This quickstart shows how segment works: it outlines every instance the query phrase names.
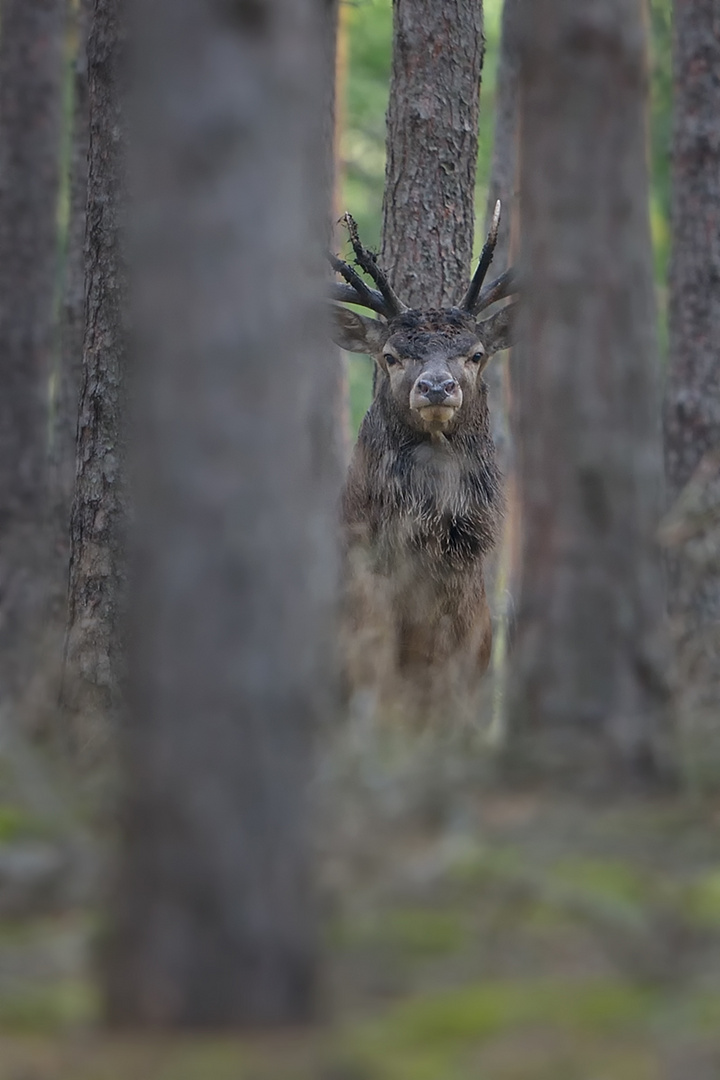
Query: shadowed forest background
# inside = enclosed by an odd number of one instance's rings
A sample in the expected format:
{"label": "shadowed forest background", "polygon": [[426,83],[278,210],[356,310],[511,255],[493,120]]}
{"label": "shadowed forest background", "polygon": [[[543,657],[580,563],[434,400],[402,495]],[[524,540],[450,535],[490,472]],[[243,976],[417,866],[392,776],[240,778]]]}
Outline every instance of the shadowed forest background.
{"label": "shadowed forest background", "polygon": [[[717,624],[720,371],[717,308],[720,148],[711,113],[720,114],[720,8],[716,0],[661,0],[453,0],[453,10],[484,30],[475,202],[474,259],[450,285],[401,216],[387,223],[386,128],[403,131],[402,93],[392,81],[394,5],[421,34],[439,8],[416,0],[216,0],[0,0],[0,612],[0,1080],[716,1080],[720,1075],[720,686]],[[519,293],[520,331],[502,337],[486,370],[492,427],[508,489],[485,579],[494,625],[493,664],[464,713],[448,691],[432,724],[352,683],[346,671],[371,669],[382,633],[348,633],[346,613],[367,568],[338,538],[338,502],[351,445],[396,357],[332,347],[326,260],[352,259],[342,215],[348,210],[367,248],[400,294],[414,283],[409,241],[416,242],[415,295],[462,293],[484,245],[499,244],[490,280],[519,265],[498,299]],[[468,80],[471,117],[479,49],[454,50],[450,33],[450,76]],[[331,319],[382,336],[384,322],[358,322],[360,288]],[[673,82],[673,10],[684,17],[687,70]],[[667,499],[658,493],[662,464],[660,386],[670,372],[665,410]],[[707,431],[683,407],[693,394],[709,402]],[[523,30],[502,60],[503,12]],[[689,187],[673,211],[673,140],[677,174]],[[594,335],[597,295],[613,317]],[[499,241],[491,222],[496,197],[505,209]],[[673,598],[666,620],[661,552]]]}

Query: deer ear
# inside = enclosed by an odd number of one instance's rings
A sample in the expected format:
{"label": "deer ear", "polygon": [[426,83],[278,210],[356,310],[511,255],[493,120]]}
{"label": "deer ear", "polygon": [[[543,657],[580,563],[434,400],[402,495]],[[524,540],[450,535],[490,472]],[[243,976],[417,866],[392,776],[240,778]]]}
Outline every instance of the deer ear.
{"label": "deer ear", "polygon": [[347,308],[337,305],[333,305],[331,332],[332,338],[337,345],[350,352],[362,353],[376,355],[380,352],[387,337],[387,325],[375,319],[367,317]]}
{"label": "deer ear", "polygon": [[506,306],[492,316],[476,324],[476,331],[485,348],[488,357],[500,351],[510,348],[516,342],[517,322],[517,301]]}

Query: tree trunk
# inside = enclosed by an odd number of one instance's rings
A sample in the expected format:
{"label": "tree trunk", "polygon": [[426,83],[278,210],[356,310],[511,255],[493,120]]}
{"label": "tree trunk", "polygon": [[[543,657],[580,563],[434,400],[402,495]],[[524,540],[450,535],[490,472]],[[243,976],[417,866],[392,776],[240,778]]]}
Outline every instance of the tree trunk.
{"label": "tree trunk", "polygon": [[119,651],[117,629],[123,582],[122,531],[125,509],[122,479],[122,422],[125,369],[122,323],[124,276],[119,240],[119,220],[123,182],[122,132],[124,128],[119,87],[123,19],[122,0],[97,0],[88,45],[88,83],[90,118],[90,139],[86,239],[86,294],[82,384],[77,432],[77,475],[71,522],[71,555],[68,624],[63,700],[74,717],[75,741],[89,759],[104,752],[108,736],[107,720],[117,703]]}
{"label": "tree trunk", "polygon": [[73,109],[69,164],[69,213],[61,312],[61,346],[56,371],[53,411],[53,434],[51,459],[53,496],[55,507],[56,545],[63,603],[66,597],[68,568],[70,553],[70,519],[75,484],[76,462],[76,438],[80,392],[82,383],[85,304],[85,262],[84,249],[88,179],[89,117],[87,62],[87,41],[91,18],[92,0],[81,0],[73,14],[73,28],[76,45],[72,82],[73,90]]}
{"label": "tree trunk", "polygon": [[393,0],[394,23],[392,71],[387,126],[387,159],[384,196],[381,262],[400,297],[412,307],[446,307],[457,301],[468,280],[472,257],[474,233],[474,197],[477,165],[479,98],[484,46],[482,31],[482,0]]}
{"label": "tree trunk", "polygon": [[[500,52],[498,63],[495,122],[493,153],[486,214],[486,232],[489,228],[497,200],[502,200],[503,209],[497,245],[491,275],[504,271],[512,261],[511,240],[519,209],[517,165],[519,102],[518,98],[520,61],[519,50],[519,17],[521,0],[504,0]],[[508,405],[506,389],[506,369],[507,353],[493,360],[484,375],[489,391],[489,406],[499,465],[505,476],[509,475],[512,465],[511,442],[508,420]]]}
{"label": "tree trunk", "polygon": [[[488,737],[493,746],[501,744],[506,736],[505,707],[507,684],[511,613],[518,580],[518,548],[519,510],[516,492],[514,453],[510,419],[511,404],[510,353],[506,352],[493,358],[483,376],[488,386],[488,407],[498,464],[505,483],[506,508],[500,541],[486,563],[485,575],[487,591],[493,618],[493,651],[492,655],[493,701]],[[494,141],[486,216],[486,232],[490,227],[497,200],[502,201],[502,215],[496,250],[490,277],[503,271],[516,259],[519,218],[519,186],[518,168],[520,56],[519,43],[519,20],[521,12],[521,0],[504,0],[497,77]]]}
{"label": "tree trunk", "polygon": [[520,40],[522,0],[504,0],[496,88],[496,102],[493,152],[486,215],[486,227],[490,226],[497,199],[503,200],[503,211],[493,265],[499,270],[503,270],[510,261],[513,214],[517,207],[518,191],[517,160],[519,108]]}
{"label": "tree trunk", "polygon": [[139,539],[131,653],[135,693],[125,741],[129,791],[114,936],[106,963],[110,1014],[116,1023],[211,1026],[297,1022],[313,1013],[316,960],[316,921],[311,884],[307,794],[315,726],[335,717],[335,673],[331,647],[336,583],[336,509],[340,479],[335,446],[337,362],[325,323],[323,255],[330,201],[326,108],[332,71],[326,46],[327,0],[267,0],[262,5],[221,0],[138,0],[136,26],[141,35],[138,129],[141,192],[137,287],[139,339]]}
{"label": "tree trunk", "polygon": [[[720,66],[720,4],[715,0],[698,0],[694,3],[675,1],[674,26],[673,240],[670,270],[669,325],[670,345],[665,407],[666,469],[670,498],[673,502],[690,479],[704,455],[720,446],[720,90],[717,83]],[[720,572],[699,572],[681,550],[670,566],[670,607],[690,631],[720,623]]]}
{"label": "tree trunk", "polygon": [[45,525],[47,438],[47,403],[53,335],[53,300],[57,254],[57,207],[63,38],[66,6],[62,0],[5,0],[2,9],[2,32],[0,38],[0,387],[0,656],[0,695],[18,693],[33,663],[33,644],[45,612],[50,556]]}
{"label": "tree trunk", "polygon": [[518,372],[519,471],[524,525],[523,580],[513,678],[512,723],[514,765],[573,784],[616,786],[655,779],[664,766],[667,704],[661,636],[664,604],[662,572],[653,542],[662,495],[655,309],[648,213],[645,35],[639,0],[522,0],[522,238],[527,285]]}

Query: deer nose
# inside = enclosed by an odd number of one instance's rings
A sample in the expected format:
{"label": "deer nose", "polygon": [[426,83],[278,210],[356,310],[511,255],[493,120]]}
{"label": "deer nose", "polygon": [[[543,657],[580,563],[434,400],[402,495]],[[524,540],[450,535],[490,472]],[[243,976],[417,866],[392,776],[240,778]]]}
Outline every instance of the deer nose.
{"label": "deer nose", "polygon": [[441,404],[445,399],[456,391],[458,383],[453,378],[428,379],[420,379],[417,384],[417,390],[423,396],[433,405]]}

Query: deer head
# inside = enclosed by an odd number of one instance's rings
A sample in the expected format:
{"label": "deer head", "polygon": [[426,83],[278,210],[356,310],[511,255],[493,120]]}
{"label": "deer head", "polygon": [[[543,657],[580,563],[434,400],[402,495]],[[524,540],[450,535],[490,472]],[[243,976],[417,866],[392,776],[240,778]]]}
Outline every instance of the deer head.
{"label": "deer head", "polygon": [[371,289],[352,266],[331,255],[332,266],[346,281],[334,285],[332,299],[365,307],[379,314],[379,320],[335,304],[334,340],[345,350],[373,355],[400,417],[408,427],[434,435],[451,433],[462,421],[466,402],[474,397],[482,372],[491,356],[512,344],[516,302],[508,305],[486,319],[477,319],[480,313],[517,291],[514,272],[510,270],[483,288],[497,242],[501,206],[498,201],[490,231],[475,274],[460,306],[437,310],[410,310],[398,299],[372,253],[362,246],[354,220],[346,213],[345,218],[357,264],[378,287]]}

